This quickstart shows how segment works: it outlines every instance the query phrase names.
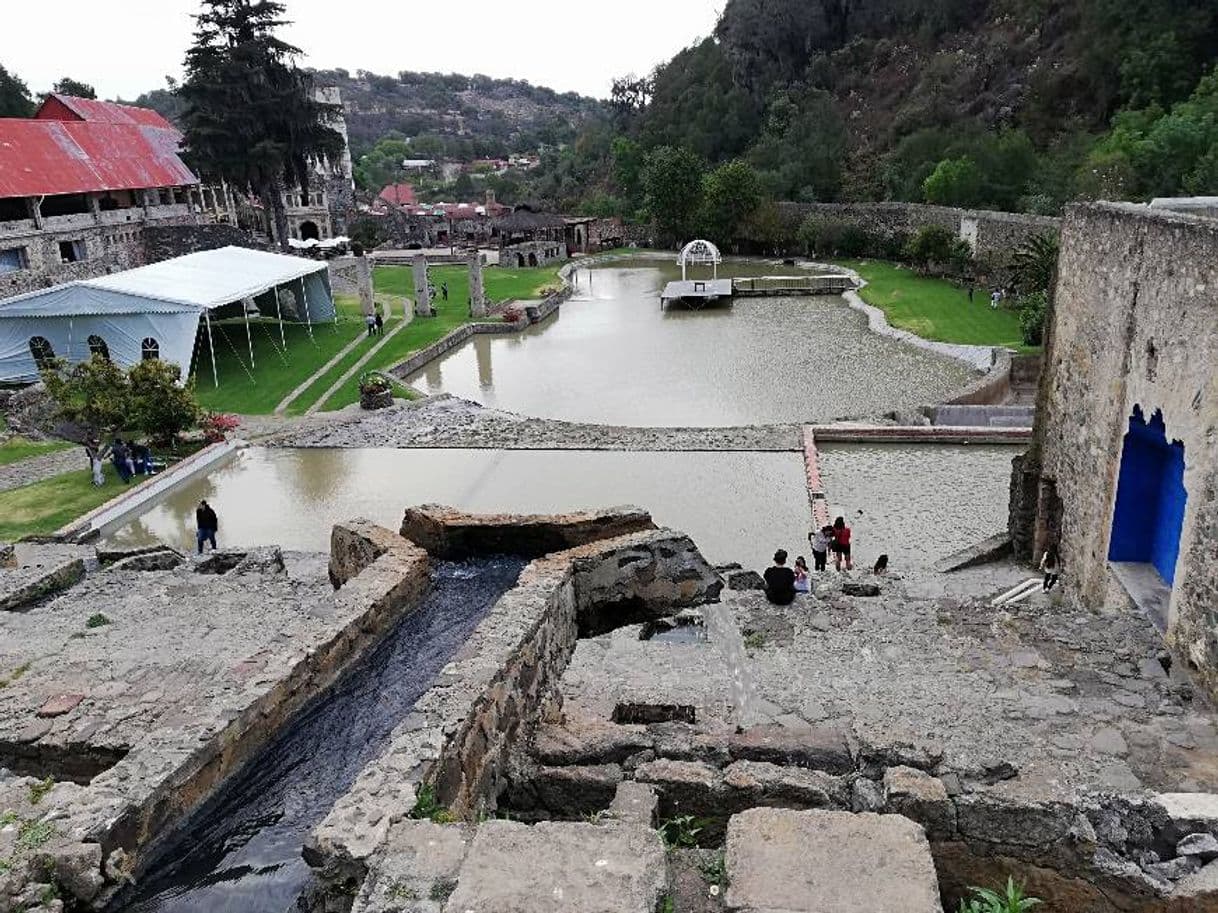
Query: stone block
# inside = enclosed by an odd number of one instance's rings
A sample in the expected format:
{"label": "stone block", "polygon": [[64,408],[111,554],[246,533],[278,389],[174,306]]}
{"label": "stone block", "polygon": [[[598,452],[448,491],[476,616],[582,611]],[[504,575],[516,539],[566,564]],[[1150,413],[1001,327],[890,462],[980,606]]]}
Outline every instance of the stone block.
{"label": "stone block", "polygon": [[765,590],[765,583],[763,577],[754,570],[737,570],[725,574],[726,583],[729,590],[739,591],[754,590]]}
{"label": "stone block", "polygon": [[334,525],[331,532],[329,572],[331,583],[337,588],[369,566],[378,558],[400,544],[400,538],[391,531],[365,519],[358,518]]}
{"label": "stone block", "polygon": [[699,761],[718,767],[726,765],[729,760],[727,745],[730,731],[726,729],[718,732],[699,729],[682,723],[670,722],[653,724],[646,727],[654,740],[655,751],[658,757],[674,760]]}
{"label": "stone block", "polygon": [[538,803],[552,814],[566,818],[591,814],[608,808],[623,777],[621,767],[615,764],[560,767],[540,767],[532,780]]}
{"label": "stone block", "polygon": [[163,551],[172,547],[160,541],[155,544],[143,546],[120,547],[109,545],[96,545],[95,550],[96,557],[101,564],[112,564],[133,557]]}
{"label": "stone block", "polygon": [[880,587],[873,583],[861,583],[849,582],[842,584],[841,591],[843,595],[857,597],[878,597],[881,592]]}
{"label": "stone block", "polygon": [[850,806],[850,789],[845,780],[819,771],[795,767],[785,767],[765,762],[736,761],[724,770],[723,785],[737,796],[728,799],[732,807],[743,808],[753,805],[773,805],[786,808],[803,809],[844,809]]}
{"label": "stone block", "polygon": [[922,825],[932,839],[946,839],[952,836],[955,830],[955,807],[949,798],[944,784],[938,779],[918,769],[909,767],[893,767],[885,772],[883,784],[886,812],[900,814]]}
{"label": "stone block", "polygon": [[724,789],[720,770],[699,762],[660,759],[639,765],[635,772],[636,780],[654,785],[659,793],[661,814],[665,818],[680,815],[692,815],[699,817],[720,814]]}
{"label": "stone block", "polygon": [[240,576],[253,574],[262,575],[276,575],[286,573],[282,551],[279,546],[261,546],[250,550],[232,570],[233,576]]}
{"label": "stone block", "polygon": [[1066,803],[1020,799],[990,792],[964,794],[955,798],[958,831],[962,837],[998,844],[1031,847],[1044,847],[1058,842],[1069,834],[1075,815],[1075,809]]}
{"label": "stone block", "polygon": [[56,696],[43,703],[36,712],[36,716],[43,718],[51,718],[66,715],[76,708],[84,699],[86,695],[79,693],[70,693]]}
{"label": "stone block", "polygon": [[480,913],[654,913],[666,886],[666,868],[663,844],[655,830],[622,822],[600,824],[545,822],[532,827],[513,822],[488,821],[479,828],[459,873],[457,887],[445,907],[446,911],[476,910]]}
{"label": "stone block", "polygon": [[649,513],[639,508],[625,507],[550,515],[474,514],[441,505],[424,505],[406,510],[399,533],[436,557],[457,560],[476,555],[507,554],[534,558],[597,541],[655,528]]}
{"label": "stone block", "polygon": [[651,785],[634,781],[624,781],[618,785],[614,798],[609,808],[609,814],[616,819],[648,827],[654,827],[657,821],[658,797],[655,790]]}
{"label": "stone block", "polygon": [[1173,910],[1201,913],[1207,911],[1218,909],[1218,861],[1212,861],[1193,873],[1186,876],[1177,882],[1170,895]]}
{"label": "stone block", "polygon": [[14,611],[30,605],[68,588],[79,582],[85,575],[84,560],[77,558],[60,561],[47,567],[37,567],[29,571],[22,569],[0,577],[0,611]]}
{"label": "stone block", "polygon": [[533,753],[538,762],[544,765],[559,765],[621,763],[638,752],[653,748],[653,739],[644,727],[572,720],[560,725],[544,725],[539,727],[536,733]]}
{"label": "stone block", "polygon": [[170,570],[184,563],[186,559],[183,555],[175,550],[166,547],[129,556],[116,561],[112,565],[112,569],[120,571],[140,571],[145,572]]}
{"label": "stone block", "polygon": [[754,727],[731,736],[728,747],[733,760],[765,761],[781,765],[792,765],[839,774],[851,772],[855,767],[844,733],[838,729],[816,728],[789,728],[778,725],[764,725]]}
{"label": "stone block", "polygon": [[797,811],[757,808],[733,816],[729,822],[725,860],[729,884],[726,896],[727,910],[754,913],[858,913],[862,911],[901,911],[905,913],[941,913],[938,881],[928,842],[920,826],[900,816],[827,811]]}

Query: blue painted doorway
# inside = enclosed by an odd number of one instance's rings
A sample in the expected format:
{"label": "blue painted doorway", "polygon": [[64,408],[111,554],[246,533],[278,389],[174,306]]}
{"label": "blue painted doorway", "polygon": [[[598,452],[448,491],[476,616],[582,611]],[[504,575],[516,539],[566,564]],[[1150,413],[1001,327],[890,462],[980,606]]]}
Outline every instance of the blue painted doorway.
{"label": "blue painted doorway", "polygon": [[1170,586],[1174,580],[1187,499],[1187,492],[1184,485],[1184,446],[1179,440],[1168,443],[1162,411],[1156,410],[1148,422],[1140,406],[1135,406],[1124,441],[1109,556],[1112,561],[1150,563]]}

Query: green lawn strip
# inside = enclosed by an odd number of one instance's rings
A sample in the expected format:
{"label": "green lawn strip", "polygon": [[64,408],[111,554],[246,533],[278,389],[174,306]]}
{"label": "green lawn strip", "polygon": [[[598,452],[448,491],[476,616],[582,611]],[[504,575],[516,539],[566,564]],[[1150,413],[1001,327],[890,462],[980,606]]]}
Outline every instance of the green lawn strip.
{"label": "green lawn strip", "polygon": [[[468,269],[462,265],[433,267],[429,270],[432,282],[439,290],[441,282],[448,282],[449,301],[439,298],[433,304],[437,312],[436,318],[416,318],[393,338],[364,366],[363,371],[385,370],[402,361],[412,353],[438,340],[451,331],[469,321],[468,298]],[[496,267],[487,269],[484,274],[487,297],[495,302],[537,298],[543,288],[560,286],[556,267],[512,269],[502,270]],[[386,267],[375,269],[374,281],[377,292],[401,296],[413,296],[413,281],[409,267]],[[322,408],[328,410],[340,409],[358,401],[358,385],[356,377],[323,403]]]}
{"label": "green lawn strip", "polygon": [[364,329],[363,321],[341,317],[336,324],[314,325],[311,339],[306,325],[284,324],[287,362],[280,354],[279,326],[271,322],[252,325],[255,368],[247,373],[250,358],[245,326],[242,321],[213,324],[213,330],[219,387],[213,385],[210,353],[206,347],[206,334],[201,334],[203,349],[196,355],[195,376],[196,397],[202,407],[212,410],[245,414],[270,414],[286,395],[307,379]]}
{"label": "green lawn strip", "polygon": [[[381,337],[367,337],[365,332],[365,339],[335,365],[330,369],[317,377],[286,410],[287,415],[304,415],[318,397],[322,396],[331,386],[378,342]],[[392,318],[385,325],[386,335],[400,322],[400,318]]]}
{"label": "green lawn strip", "polygon": [[[45,535],[51,533],[127,490],[137,484],[123,485],[112,466],[106,465],[106,485],[93,487],[90,471],[86,468],[57,475],[29,485],[0,492],[0,540],[11,540],[30,535]],[[82,454],[81,464],[86,462]]]}
{"label": "green lawn strip", "polygon": [[25,459],[71,448],[73,444],[62,441],[41,442],[37,441],[32,441],[20,436],[16,436],[0,444],[0,466],[11,464]]}
{"label": "green lawn strip", "polygon": [[966,288],[944,279],[919,276],[912,270],[892,263],[870,260],[846,260],[840,264],[858,272],[869,284],[859,292],[864,301],[883,310],[891,324],[927,339],[951,343],[1008,347],[1022,351],[1037,351],[1023,343],[1018,314],[1005,308],[991,309],[987,288],[976,288],[973,302],[969,302]]}

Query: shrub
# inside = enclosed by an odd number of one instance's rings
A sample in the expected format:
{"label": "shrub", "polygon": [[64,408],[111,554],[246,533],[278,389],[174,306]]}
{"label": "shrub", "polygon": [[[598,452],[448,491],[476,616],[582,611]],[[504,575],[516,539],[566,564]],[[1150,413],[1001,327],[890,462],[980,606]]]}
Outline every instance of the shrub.
{"label": "shrub", "polygon": [[958,913],[1025,913],[1043,902],[1039,898],[1024,896],[1022,885],[1018,885],[1009,877],[1003,894],[989,889],[976,887],[969,888],[974,896],[960,902]]}
{"label": "shrub", "polygon": [[972,259],[972,250],[966,242],[958,238],[954,232],[944,226],[932,225],[919,229],[906,244],[904,252],[906,258],[914,265],[924,271],[940,270],[960,274],[966,271]]}
{"label": "shrub", "polygon": [[200,420],[199,426],[203,433],[205,440],[209,443],[219,443],[226,439],[227,434],[237,429],[240,424],[240,419],[235,415],[213,412],[206,412]]}
{"label": "shrub", "polygon": [[1020,297],[1017,301],[1021,330],[1025,344],[1032,346],[1043,344],[1044,327],[1048,309],[1048,296],[1046,291],[1038,291]]}
{"label": "shrub", "polygon": [[156,359],[148,359],[132,367],[128,374],[131,387],[132,417],[133,424],[158,444],[172,444],[182,432],[194,426],[199,418],[200,410],[194,398],[192,383],[181,384],[181,370],[178,365]]}
{"label": "shrub", "polygon": [[361,394],[375,394],[382,393],[391,388],[391,382],[384,374],[378,371],[368,371],[361,375],[359,381],[359,390]]}

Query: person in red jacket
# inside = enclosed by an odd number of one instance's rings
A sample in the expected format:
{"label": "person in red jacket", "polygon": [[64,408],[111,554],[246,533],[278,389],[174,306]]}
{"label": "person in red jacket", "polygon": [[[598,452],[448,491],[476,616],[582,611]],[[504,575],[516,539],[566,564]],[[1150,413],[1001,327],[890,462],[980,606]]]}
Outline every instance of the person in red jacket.
{"label": "person in red jacket", "polygon": [[852,569],[851,542],[851,529],[846,524],[844,517],[840,516],[835,520],[833,527],[833,534],[832,549],[834,556],[836,570],[841,572],[843,559],[844,559],[847,571]]}

